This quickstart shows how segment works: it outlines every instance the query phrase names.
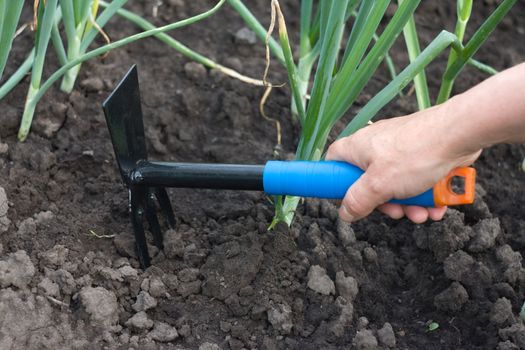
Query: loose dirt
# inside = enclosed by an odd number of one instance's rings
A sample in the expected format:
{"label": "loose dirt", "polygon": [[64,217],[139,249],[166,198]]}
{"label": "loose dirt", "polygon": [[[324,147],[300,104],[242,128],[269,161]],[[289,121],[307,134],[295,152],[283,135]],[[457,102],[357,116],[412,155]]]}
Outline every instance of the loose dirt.
{"label": "loose dirt", "polygon": [[[27,87],[28,78],[0,103],[0,349],[203,349],[388,349],[525,349],[525,329],[518,316],[525,294],[525,274],[521,257],[525,249],[525,175],[520,169],[525,147],[502,145],[486,150],[475,165],[479,173],[477,202],[472,206],[450,209],[444,221],[416,226],[404,220],[394,221],[377,214],[350,226],[339,221],[335,204],[311,199],[300,205],[293,226],[267,231],[274,210],[266,197],[260,193],[174,189],[169,191],[178,223],[176,230],[165,231],[166,250],[154,251],[153,266],[144,272],[138,268],[127,210],[127,193],[119,177],[100,104],[132,63],[138,63],[149,152],[152,159],[186,161],[261,163],[273,157],[276,137],[274,126],[260,117],[257,106],[263,90],[231,79],[197,65],[152,38],[118,50],[84,65],[74,92],[68,96],[53,88],[40,103],[31,135],[25,143],[17,143],[15,138]],[[171,33],[185,44],[252,77],[263,77],[264,49],[244,28],[242,20],[225,5],[217,15],[203,22]],[[525,5],[520,1],[475,57],[499,70],[525,60]],[[452,2],[423,1],[416,18],[424,46],[443,28],[453,29],[455,6]],[[202,11],[214,2],[164,1],[157,18],[151,18],[153,1],[131,1],[129,7],[159,25]],[[290,119],[288,87],[273,90],[266,112],[283,123],[282,158],[290,157],[297,141],[297,127]],[[10,73],[22,62],[33,35],[25,33],[17,39],[6,73]],[[383,110],[382,117],[406,114],[416,109],[414,96],[404,96]],[[468,36],[494,8],[494,1],[476,2]],[[487,77],[470,67],[457,80],[455,91],[460,92]],[[360,107],[386,82],[387,72],[383,66],[357,102]],[[136,28],[117,17],[106,28],[113,40],[135,32]],[[446,59],[444,54],[427,71],[434,96]],[[291,34],[298,30],[298,8],[294,1],[283,1]],[[248,5],[268,24],[269,8],[265,2],[252,2]],[[400,67],[408,62],[400,39],[391,53]],[[285,72],[275,63],[269,79],[276,83],[287,81]]]}

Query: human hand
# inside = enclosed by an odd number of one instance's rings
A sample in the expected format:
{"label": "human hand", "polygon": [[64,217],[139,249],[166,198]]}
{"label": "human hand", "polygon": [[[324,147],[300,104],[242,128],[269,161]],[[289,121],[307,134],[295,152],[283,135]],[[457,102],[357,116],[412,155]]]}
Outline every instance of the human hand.
{"label": "human hand", "polygon": [[360,167],[366,172],[348,189],[338,213],[342,219],[349,222],[359,220],[369,214],[376,208],[396,220],[406,215],[414,223],[424,223],[429,217],[433,220],[441,220],[446,211],[446,207],[428,208],[385,203],[393,198],[402,199],[417,195],[432,187],[454,168],[472,164],[482,151],[466,150],[461,140],[464,136],[461,131],[454,128],[454,118],[450,118],[445,104],[406,116],[379,121],[360,130],[350,136],[336,141],[329,148],[325,159],[345,161]]}

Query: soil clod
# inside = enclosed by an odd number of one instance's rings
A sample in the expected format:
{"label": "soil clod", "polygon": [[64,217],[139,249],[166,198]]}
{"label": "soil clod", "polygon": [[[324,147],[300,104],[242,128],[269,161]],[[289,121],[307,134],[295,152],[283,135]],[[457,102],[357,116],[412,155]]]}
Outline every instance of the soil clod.
{"label": "soil clod", "polygon": [[461,309],[464,304],[469,300],[469,296],[465,288],[461,284],[457,282],[453,282],[449,287],[439,294],[434,298],[434,304],[439,310],[448,311],[457,311]]}
{"label": "soil clod", "polygon": [[318,265],[312,265],[308,273],[308,287],[314,291],[321,294],[326,295],[335,294],[335,287],[334,283],[327,274],[325,269]]}
{"label": "soil clod", "polygon": [[118,321],[118,307],[117,299],[114,293],[102,287],[85,287],[80,290],[78,297],[81,304],[87,313],[89,314],[91,323],[102,327],[106,327],[116,325]]}
{"label": "soil clod", "polygon": [[390,348],[395,348],[396,344],[396,340],[394,332],[392,327],[390,323],[389,324],[388,322],[384,324],[382,328],[377,331],[378,339],[380,343]]}
{"label": "soil clod", "polygon": [[7,260],[0,260],[0,286],[3,288],[10,286],[14,286],[22,289],[27,287],[36,271],[34,266],[26,252],[23,249],[14,253],[8,255]]}

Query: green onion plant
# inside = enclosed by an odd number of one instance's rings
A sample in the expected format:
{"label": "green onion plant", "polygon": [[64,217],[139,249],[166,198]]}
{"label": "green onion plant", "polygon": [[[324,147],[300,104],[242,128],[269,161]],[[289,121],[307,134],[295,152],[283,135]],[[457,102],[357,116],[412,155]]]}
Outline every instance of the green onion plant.
{"label": "green onion plant", "polygon": [[[503,0],[494,12],[477,30],[470,40],[463,46],[464,33],[472,7],[472,1],[458,0],[458,23],[453,34],[443,29],[425,49],[420,49],[415,22],[413,17],[420,0],[399,0],[393,17],[387,21],[384,14],[392,2],[388,0],[325,0],[321,1],[301,0],[298,58],[294,57],[285,22],[278,0],[272,0],[272,9],[276,14],[279,26],[279,43],[272,39],[268,44],[273,55],[287,70],[294,111],[301,125],[301,129],[296,154],[297,160],[320,160],[323,156],[328,138],[334,126],[354,105],[358,97],[373,77],[381,63],[387,58],[388,52],[401,32],[403,32],[410,62],[407,66],[391,79],[389,83],[366,103],[353,117],[339,137],[348,136],[366,124],[413,80],[419,109],[428,108],[432,103],[424,70],[426,66],[445,50],[449,50],[448,64],[442,80],[441,90],[436,103],[440,103],[449,98],[454,79],[468,62],[488,73],[494,73],[493,69],[471,59],[475,53],[517,0]],[[264,40],[266,32],[261,24],[241,0],[227,0],[229,5],[239,14],[260,39]],[[291,225],[294,212],[299,202],[298,197],[287,197],[286,199],[276,198],[276,211],[273,225],[281,220]],[[376,36],[380,23],[385,23],[384,29]]]}
{"label": "green onion plant", "polygon": [[46,53],[51,36],[51,32],[55,21],[55,16],[57,9],[57,0],[47,0],[47,2],[42,2],[38,4],[37,13],[37,20],[35,24],[36,28],[35,39],[35,51],[31,74],[31,78],[22,119],[21,134],[19,133],[19,139],[25,139],[29,128],[22,130],[22,127],[26,125],[28,120],[30,124],[34,114],[36,104],[32,103],[31,102],[40,89]]}

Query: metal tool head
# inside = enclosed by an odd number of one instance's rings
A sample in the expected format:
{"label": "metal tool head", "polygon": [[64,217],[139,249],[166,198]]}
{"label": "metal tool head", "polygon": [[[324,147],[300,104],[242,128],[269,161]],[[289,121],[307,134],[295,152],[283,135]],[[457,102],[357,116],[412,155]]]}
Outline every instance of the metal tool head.
{"label": "metal tool head", "polygon": [[137,68],[134,64],[111,94],[103,103],[104,112],[119,169],[123,180],[129,191],[129,208],[135,239],[137,254],[141,268],[147,268],[150,264],[150,258],[148,250],[143,221],[146,220],[153,237],[154,244],[161,250],[163,249],[163,240],[160,226],[157,216],[157,203],[166,218],[167,224],[170,228],[175,228],[175,219],[170,201],[165,188],[153,186],[146,186],[132,182],[132,175],[140,166],[140,162],[147,160],[147,154],[141,106]]}
{"label": "metal tool head", "polygon": [[102,104],[105,115],[107,124],[114,149],[116,158],[122,178],[129,188],[130,182],[130,176],[133,169],[140,160],[146,160],[147,156],[139,87],[137,70],[137,66],[133,65],[112,93]]}

